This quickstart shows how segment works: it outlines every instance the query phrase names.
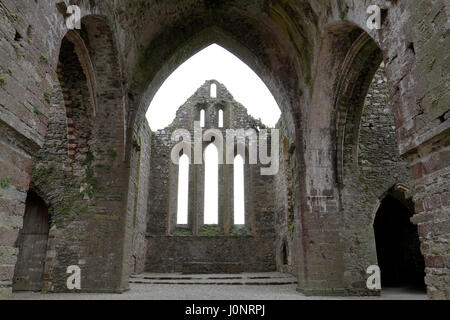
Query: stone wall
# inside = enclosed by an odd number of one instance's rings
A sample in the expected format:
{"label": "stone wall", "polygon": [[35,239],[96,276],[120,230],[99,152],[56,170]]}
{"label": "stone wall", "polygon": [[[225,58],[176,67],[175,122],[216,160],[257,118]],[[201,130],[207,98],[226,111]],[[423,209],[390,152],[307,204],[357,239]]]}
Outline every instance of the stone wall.
{"label": "stone wall", "polygon": [[[27,194],[32,167],[32,157],[42,145],[48,121],[46,115],[50,106],[44,97],[44,92],[52,90],[51,74],[53,74],[51,65],[40,59],[40,54],[46,54],[45,43],[35,35],[44,29],[39,26],[32,27],[24,16],[27,10],[19,8],[11,1],[6,2],[2,1],[0,8],[0,133],[0,290],[0,299],[10,294],[12,286],[15,265],[17,260],[18,250],[15,246],[16,239],[23,224],[23,218]],[[36,10],[37,4],[33,3],[30,10]]]}
{"label": "stone wall", "polygon": [[281,134],[279,143],[280,147],[280,169],[278,173],[274,178],[276,220],[276,255],[277,269],[282,272],[286,272],[295,274],[295,260],[296,240],[294,236],[295,226],[296,188],[298,188],[298,168],[295,155],[295,146],[289,138],[287,131],[282,120],[280,120],[276,127],[280,129]]}
{"label": "stone wall", "polygon": [[257,237],[253,236],[238,235],[234,236],[216,236],[212,235],[198,236],[174,236],[148,236],[148,256],[146,264],[146,271],[164,273],[174,272],[193,273],[230,273],[253,272],[262,272],[273,271],[276,269],[275,260],[274,236],[261,236]]}
{"label": "stone wall", "polygon": [[[29,173],[22,177],[26,192],[29,188],[39,194],[48,203],[51,223],[43,281],[43,291],[66,291],[66,268],[71,265],[79,265],[82,271],[83,289],[87,291],[98,285],[114,292],[120,277],[117,273],[122,267],[105,261],[113,256],[120,257],[123,247],[121,243],[107,242],[107,238],[121,242],[121,224],[116,222],[124,202],[121,198],[124,168],[120,165],[124,157],[124,131],[123,98],[117,54],[112,34],[104,18],[91,16],[83,19],[83,30],[66,32],[53,28],[59,21],[63,26],[63,17],[55,5],[30,3],[22,6],[15,2],[4,1],[1,5],[2,19],[1,28],[5,35],[1,50],[7,50],[8,67],[4,66],[10,75],[2,83],[2,91],[7,89],[9,83],[13,90],[23,90],[23,94],[2,92],[2,105],[7,105],[8,112],[0,112],[6,116],[9,112],[7,122],[1,121],[1,127],[6,129],[4,139],[17,116],[9,111],[17,110],[24,117],[27,109],[29,126],[14,125],[16,139],[28,131],[32,138],[26,143],[33,160],[29,159]],[[50,14],[51,19],[36,19],[36,17]],[[2,170],[6,182],[11,174]],[[20,200],[15,198],[24,205],[25,197]],[[37,16],[31,19],[30,12]]]}
{"label": "stone wall", "polygon": [[132,254],[130,265],[133,274],[140,273],[144,271],[146,252],[146,238],[148,214],[148,202],[150,191],[150,170],[152,151],[152,133],[146,119],[143,119],[133,147],[133,159],[130,161],[133,165],[130,176],[133,177],[130,189],[134,190],[133,194],[134,198],[133,208],[134,208],[132,223],[133,227]]}
{"label": "stone wall", "polygon": [[[356,112],[353,122],[348,122],[345,129],[344,146],[344,177],[341,190],[342,206],[342,218],[341,245],[344,251],[345,272],[344,277],[345,284],[349,291],[355,294],[370,294],[366,287],[366,271],[369,266],[377,264],[377,259],[373,225],[378,207],[383,199],[396,184],[402,184],[411,189],[411,177],[407,162],[399,158],[395,133],[395,128],[391,105],[388,100],[388,91],[384,65],[379,68],[371,82],[362,109]],[[411,198],[412,194],[408,193],[405,198]]]}
{"label": "stone wall", "polygon": [[396,122],[396,126],[402,126],[402,130],[397,130],[400,140],[400,152],[407,157],[414,181],[415,216],[411,219],[417,224],[421,243],[421,250],[425,258],[427,291],[430,298],[437,299],[450,299],[450,250],[449,241],[450,219],[450,194],[449,190],[450,178],[450,119],[450,97],[448,68],[450,56],[448,52],[448,29],[449,5],[445,1],[429,2],[416,2],[413,8],[411,3],[405,4],[410,13],[411,34],[410,51],[415,56],[407,67],[401,61],[392,59],[392,70],[387,76],[396,75],[397,87],[401,89],[393,94],[393,101],[398,104],[397,112],[402,120]]}

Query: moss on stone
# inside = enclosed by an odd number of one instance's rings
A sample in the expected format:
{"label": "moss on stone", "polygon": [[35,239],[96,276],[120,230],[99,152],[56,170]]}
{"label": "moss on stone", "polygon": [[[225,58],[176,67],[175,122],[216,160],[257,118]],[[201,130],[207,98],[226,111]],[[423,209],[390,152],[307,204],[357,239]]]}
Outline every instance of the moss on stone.
{"label": "moss on stone", "polygon": [[199,231],[198,235],[201,236],[218,236],[222,234],[218,231],[217,231],[215,226],[214,226],[204,225],[200,231]]}
{"label": "moss on stone", "polygon": [[49,212],[52,218],[51,223],[52,226],[56,225],[58,228],[62,228],[66,225],[72,221],[78,216],[82,214],[86,214],[88,211],[88,204],[78,195],[76,195],[65,199],[53,205],[49,208]]}
{"label": "moss on stone", "polygon": [[50,104],[51,98],[51,94],[47,91],[44,92],[44,97],[48,104],[49,102]]}
{"label": "moss on stone", "polygon": [[51,178],[51,176],[55,170],[55,166],[46,166],[42,167],[35,168],[37,167],[35,167],[32,172],[32,176],[31,179],[35,185],[48,185],[49,182]]}
{"label": "moss on stone", "polygon": [[84,190],[83,194],[87,195],[91,199],[95,194],[96,193],[101,190],[100,184],[99,183],[96,177],[95,177],[93,168],[89,167],[86,170],[86,174],[85,178],[86,186]]}
{"label": "moss on stone", "polygon": [[40,56],[40,61],[43,62],[47,63],[48,61],[48,59],[46,55],[42,54]]}
{"label": "moss on stone", "polygon": [[91,151],[87,152],[86,157],[85,159],[81,161],[81,165],[86,166],[88,166],[92,164],[95,160],[95,158]]}
{"label": "moss on stone", "polygon": [[11,177],[7,177],[0,180],[0,187],[1,189],[5,189],[5,188],[9,187],[9,186],[11,182]]}
{"label": "moss on stone", "polygon": [[41,109],[37,106],[33,106],[33,112],[37,115],[42,115],[43,113]]}
{"label": "moss on stone", "polygon": [[11,21],[15,22],[19,19],[18,18],[17,14],[12,13],[8,15],[10,16],[9,17]]}
{"label": "moss on stone", "polygon": [[245,228],[237,228],[233,227],[230,232],[230,236],[250,236],[251,234],[251,232]]}
{"label": "moss on stone", "polygon": [[429,66],[429,70],[432,70],[434,65],[436,61],[436,57],[432,57],[434,58],[430,61]]}
{"label": "moss on stone", "polygon": [[16,54],[19,58],[22,57],[23,57],[23,55],[21,51],[20,50],[19,46],[17,44],[13,44],[13,47],[16,53]]}
{"label": "moss on stone", "polygon": [[433,106],[437,105],[439,103],[440,99],[440,97],[433,97],[431,101]]}

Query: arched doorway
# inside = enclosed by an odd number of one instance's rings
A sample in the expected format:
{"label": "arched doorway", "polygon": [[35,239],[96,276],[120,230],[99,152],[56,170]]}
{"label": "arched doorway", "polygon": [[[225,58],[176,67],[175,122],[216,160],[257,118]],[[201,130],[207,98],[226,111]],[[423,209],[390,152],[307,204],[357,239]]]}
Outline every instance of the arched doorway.
{"label": "arched doorway", "polygon": [[425,274],[424,270],[425,268],[424,259],[420,251],[420,243],[416,226],[409,221],[413,211],[400,201],[391,195],[387,195],[382,201],[376,214],[374,226],[377,256],[379,266],[381,270],[381,277],[382,287],[401,287],[411,289],[425,290],[425,285],[424,280]]}
{"label": "arched doorway", "polygon": [[18,260],[16,264],[13,286],[13,291],[40,291],[42,288],[42,281],[46,254],[49,229],[49,216],[48,207],[44,201],[35,193],[30,191],[27,197],[23,225],[16,244],[19,250]]}

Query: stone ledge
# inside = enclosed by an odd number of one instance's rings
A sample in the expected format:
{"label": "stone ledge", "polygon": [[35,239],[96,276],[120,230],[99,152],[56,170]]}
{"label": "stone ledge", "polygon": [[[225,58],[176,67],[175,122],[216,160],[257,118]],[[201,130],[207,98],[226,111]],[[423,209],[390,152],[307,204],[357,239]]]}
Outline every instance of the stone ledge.
{"label": "stone ledge", "polygon": [[367,289],[357,289],[337,288],[311,289],[296,287],[296,291],[305,295],[306,296],[339,296],[344,297],[349,296],[347,297],[354,296],[381,296],[381,290],[371,291]]}

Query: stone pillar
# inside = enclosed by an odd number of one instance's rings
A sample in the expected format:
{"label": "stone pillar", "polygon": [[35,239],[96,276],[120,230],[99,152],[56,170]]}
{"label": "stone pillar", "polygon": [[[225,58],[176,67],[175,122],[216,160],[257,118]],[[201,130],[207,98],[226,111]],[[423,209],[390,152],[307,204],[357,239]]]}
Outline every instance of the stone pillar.
{"label": "stone pillar", "polygon": [[449,271],[450,263],[450,248],[448,236],[450,229],[450,219],[449,215],[450,207],[450,168],[448,164],[450,160],[450,133],[448,132],[417,148],[417,152],[408,156],[411,165],[415,186],[414,198],[415,206],[415,216],[411,217],[412,222],[418,225],[418,231],[421,243],[421,251],[424,256],[426,276],[425,280],[428,296],[433,299],[450,299],[450,275]]}

